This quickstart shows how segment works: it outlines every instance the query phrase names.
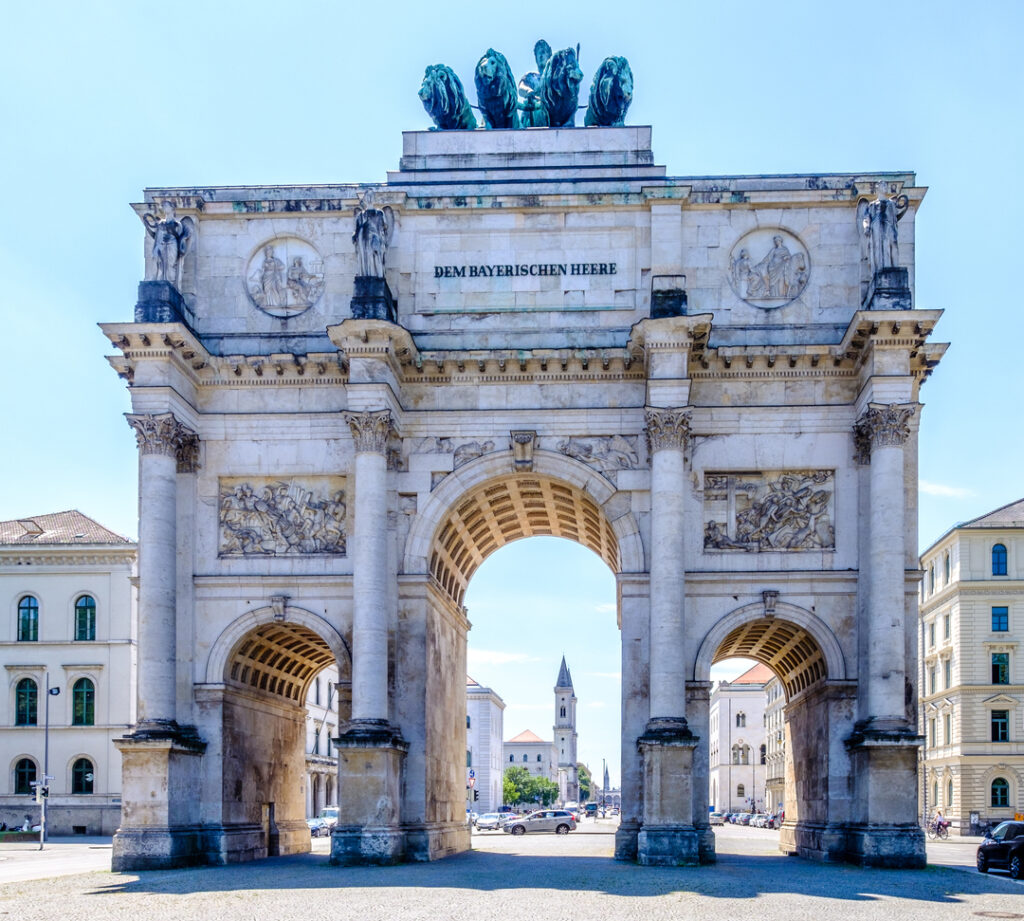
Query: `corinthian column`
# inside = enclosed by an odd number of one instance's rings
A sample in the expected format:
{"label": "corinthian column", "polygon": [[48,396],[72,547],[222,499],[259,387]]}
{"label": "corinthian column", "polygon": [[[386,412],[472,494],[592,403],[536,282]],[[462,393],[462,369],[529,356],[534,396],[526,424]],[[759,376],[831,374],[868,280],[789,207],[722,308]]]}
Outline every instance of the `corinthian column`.
{"label": "corinthian column", "polygon": [[387,724],[388,718],[388,652],[386,450],[392,424],[390,410],[344,413],[355,442],[355,485],[354,530],[351,543],[353,563],[352,722]]}
{"label": "corinthian column", "polygon": [[138,627],[138,708],[139,730],[174,730],[176,717],[176,572],[177,542],[176,519],[176,481],[178,472],[195,472],[199,437],[168,412],[160,414],[125,414],[129,425],[134,429],[140,453],[139,493],[140,497]]}
{"label": "corinthian column", "polygon": [[646,430],[651,457],[651,544],[649,557],[650,593],[650,726],[686,728],[685,644],[683,611],[685,586],[683,549],[684,511],[684,450],[689,440],[689,413],[679,409],[649,409],[645,410]]}
{"label": "corinthian column", "polygon": [[867,614],[869,618],[868,633],[869,681],[867,691],[868,715],[874,728],[898,728],[905,725],[905,684],[906,672],[904,623],[905,601],[905,510],[904,445],[910,433],[908,421],[914,412],[914,406],[871,404],[856,423],[855,436],[862,459],[870,462],[869,579]]}

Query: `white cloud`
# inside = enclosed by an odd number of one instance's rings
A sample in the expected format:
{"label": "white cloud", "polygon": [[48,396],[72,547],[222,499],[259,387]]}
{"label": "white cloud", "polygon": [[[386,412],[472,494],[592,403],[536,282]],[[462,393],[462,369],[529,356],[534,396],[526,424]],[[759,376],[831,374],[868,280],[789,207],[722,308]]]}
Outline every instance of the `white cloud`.
{"label": "white cloud", "polygon": [[951,498],[962,498],[970,496],[974,494],[971,489],[930,482],[925,480],[919,480],[919,487],[920,491],[928,495]]}
{"label": "white cloud", "polygon": [[540,661],[536,658],[524,653],[511,652],[500,650],[489,650],[477,649],[471,646],[467,650],[468,663],[471,668],[482,665],[500,665]]}

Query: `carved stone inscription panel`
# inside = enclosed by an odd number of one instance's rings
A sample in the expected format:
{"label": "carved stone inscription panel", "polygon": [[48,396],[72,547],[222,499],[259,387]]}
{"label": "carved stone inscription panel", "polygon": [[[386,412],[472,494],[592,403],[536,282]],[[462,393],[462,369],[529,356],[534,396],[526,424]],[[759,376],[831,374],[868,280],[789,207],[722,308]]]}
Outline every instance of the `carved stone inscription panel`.
{"label": "carved stone inscription panel", "polygon": [[296,477],[287,479],[240,477],[219,479],[219,556],[224,557],[249,556],[289,556],[319,554],[345,555],[346,549],[346,478],[338,476]]}
{"label": "carved stone inscription panel", "polygon": [[704,550],[770,551],[835,549],[834,470],[802,470],[719,473],[706,473],[704,481]]}

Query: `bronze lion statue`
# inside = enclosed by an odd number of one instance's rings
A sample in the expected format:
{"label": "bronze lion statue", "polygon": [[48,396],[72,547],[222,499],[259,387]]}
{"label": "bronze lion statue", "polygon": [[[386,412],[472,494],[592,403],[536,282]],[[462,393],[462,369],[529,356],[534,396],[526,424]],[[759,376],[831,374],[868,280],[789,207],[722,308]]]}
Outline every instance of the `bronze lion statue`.
{"label": "bronze lion statue", "polygon": [[633,96],[633,78],[631,69],[625,57],[612,56],[605,59],[596,73],[590,90],[589,101],[584,123],[587,126],[622,126]]}
{"label": "bronze lion statue", "polygon": [[478,97],[478,104],[482,114],[485,128],[511,129],[519,127],[517,90],[516,83],[506,59],[502,54],[489,48],[476,65],[474,79]]}
{"label": "bronze lion statue", "polygon": [[419,94],[425,109],[434,122],[436,129],[446,130],[457,129],[473,129],[478,126],[458,76],[445,64],[427,66]]}
{"label": "bronze lion statue", "polygon": [[568,48],[554,53],[545,65],[538,92],[541,104],[547,119],[547,125],[555,128],[573,126],[578,105],[579,91],[582,75],[578,65],[579,45],[576,49]]}

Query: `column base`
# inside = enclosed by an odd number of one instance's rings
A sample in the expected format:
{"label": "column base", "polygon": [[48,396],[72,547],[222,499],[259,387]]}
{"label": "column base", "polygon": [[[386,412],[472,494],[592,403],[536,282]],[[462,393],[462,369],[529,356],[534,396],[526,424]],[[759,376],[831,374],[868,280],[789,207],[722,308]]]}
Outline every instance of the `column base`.
{"label": "column base", "polygon": [[925,840],[923,830],[916,823],[912,826],[882,825],[853,825],[847,831],[847,860],[859,866],[896,869],[923,869],[926,865]]}
{"label": "column base", "polygon": [[161,869],[195,865],[203,862],[204,842],[199,816],[200,765],[205,746],[194,727],[182,727],[171,721],[151,721],[137,725],[132,733],[113,742],[122,755],[122,809],[121,824],[113,837],[112,870]]}
{"label": "column base", "polygon": [[621,823],[615,834],[615,843],[614,858],[618,860],[636,862],[638,853],[638,835],[641,827],[639,823],[638,822]]}
{"label": "column base", "polygon": [[465,822],[410,826],[404,827],[405,841],[405,860],[417,862],[432,861],[467,851],[471,849],[471,829]]}
{"label": "column base", "polygon": [[332,833],[330,862],[335,865],[392,864],[405,859],[405,834],[400,825],[400,812],[403,765],[408,746],[397,729],[384,720],[359,720],[350,722],[348,729],[336,741],[339,764],[339,787],[341,791],[338,823]]}
{"label": "column base", "polygon": [[701,832],[692,826],[650,826],[644,825],[639,832],[637,840],[637,860],[641,866],[689,866],[701,864]]}
{"label": "column base", "polygon": [[848,836],[846,826],[798,821],[791,823],[784,823],[779,832],[779,849],[781,853],[819,862],[840,862],[847,859]]}

